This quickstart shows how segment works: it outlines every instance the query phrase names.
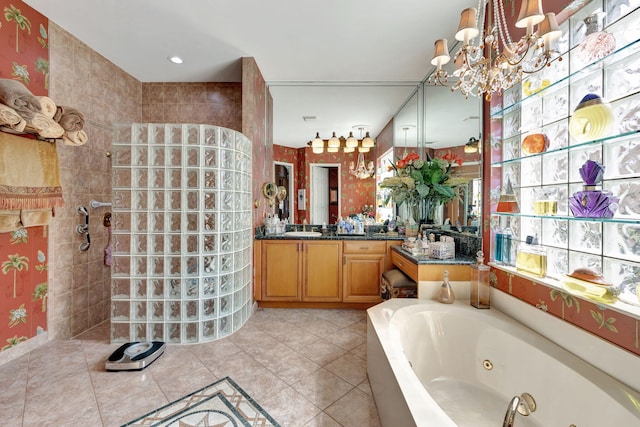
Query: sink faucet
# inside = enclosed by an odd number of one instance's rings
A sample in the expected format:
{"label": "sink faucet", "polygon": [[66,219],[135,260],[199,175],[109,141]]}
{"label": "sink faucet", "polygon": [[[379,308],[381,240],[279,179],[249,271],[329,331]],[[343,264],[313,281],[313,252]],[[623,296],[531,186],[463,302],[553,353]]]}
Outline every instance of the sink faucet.
{"label": "sink faucet", "polygon": [[515,419],[516,413],[519,413],[524,416],[528,416],[532,412],[536,411],[536,405],[535,401],[532,396],[528,393],[523,393],[519,396],[514,396],[509,403],[505,416],[503,423],[503,427],[513,427]]}

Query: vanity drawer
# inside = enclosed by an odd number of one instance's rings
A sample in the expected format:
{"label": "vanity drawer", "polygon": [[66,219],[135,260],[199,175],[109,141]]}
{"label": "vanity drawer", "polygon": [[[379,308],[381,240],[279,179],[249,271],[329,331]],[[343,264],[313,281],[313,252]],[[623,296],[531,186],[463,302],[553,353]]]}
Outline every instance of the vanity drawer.
{"label": "vanity drawer", "polygon": [[395,251],[391,251],[391,256],[392,264],[394,265],[402,271],[413,280],[417,282],[418,280],[418,265],[412,262],[397,252]]}
{"label": "vanity drawer", "polygon": [[343,253],[347,254],[352,253],[377,253],[386,254],[386,241],[380,240],[381,241],[373,240],[362,240],[358,241],[343,241]]}

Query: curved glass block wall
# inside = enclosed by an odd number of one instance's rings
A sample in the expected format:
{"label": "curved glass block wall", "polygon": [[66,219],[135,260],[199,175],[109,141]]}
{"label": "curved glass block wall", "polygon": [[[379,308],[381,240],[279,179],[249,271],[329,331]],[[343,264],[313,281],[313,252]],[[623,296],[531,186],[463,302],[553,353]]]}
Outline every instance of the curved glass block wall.
{"label": "curved glass block wall", "polygon": [[113,230],[111,309],[111,339],[113,343],[156,340],[172,343],[194,343],[214,340],[228,335],[239,329],[251,315],[251,196],[252,149],[250,141],[242,134],[233,130],[209,125],[180,124],[116,124],[112,150]]}

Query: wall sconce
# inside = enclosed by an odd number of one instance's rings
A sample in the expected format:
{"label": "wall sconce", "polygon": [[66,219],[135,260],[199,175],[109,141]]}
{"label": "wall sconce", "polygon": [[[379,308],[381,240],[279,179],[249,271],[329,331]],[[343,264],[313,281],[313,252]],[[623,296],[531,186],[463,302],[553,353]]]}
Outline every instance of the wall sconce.
{"label": "wall sconce", "polygon": [[475,153],[479,151],[479,141],[476,137],[471,137],[465,145],[464,148],[464,153],[471,154],[471,153]]}

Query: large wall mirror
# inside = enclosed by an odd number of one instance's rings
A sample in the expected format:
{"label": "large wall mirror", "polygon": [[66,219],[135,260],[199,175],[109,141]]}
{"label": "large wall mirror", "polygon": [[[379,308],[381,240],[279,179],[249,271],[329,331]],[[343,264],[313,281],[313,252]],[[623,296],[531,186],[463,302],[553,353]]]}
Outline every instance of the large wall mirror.
{"label": "large wall mirror", "polygon": [[[454,226],[458,222],[464,231],[480,234],[482,171],[481,99],[473,97],[466,98],[458,92],[453,93],[449,87],[435,86],[422,83],[412,93],[393,119],[393,150],[377,154],[385,162],[394,161],[413,151],[418,153],[423,159],[427,153],[440,158],[448,152],[462,159],[462,166],[456,166],[456,174],[464,178],[465,182],[457,187],[457,196],[455,200],[439,209],[435,220],[442,223],[447,217]],[[392,215],[391,207],[383,207],[385,211],[380,217]],[[402,216],[402,206],[397,213]],[[378,200],[385,198],[381,195]]]}

